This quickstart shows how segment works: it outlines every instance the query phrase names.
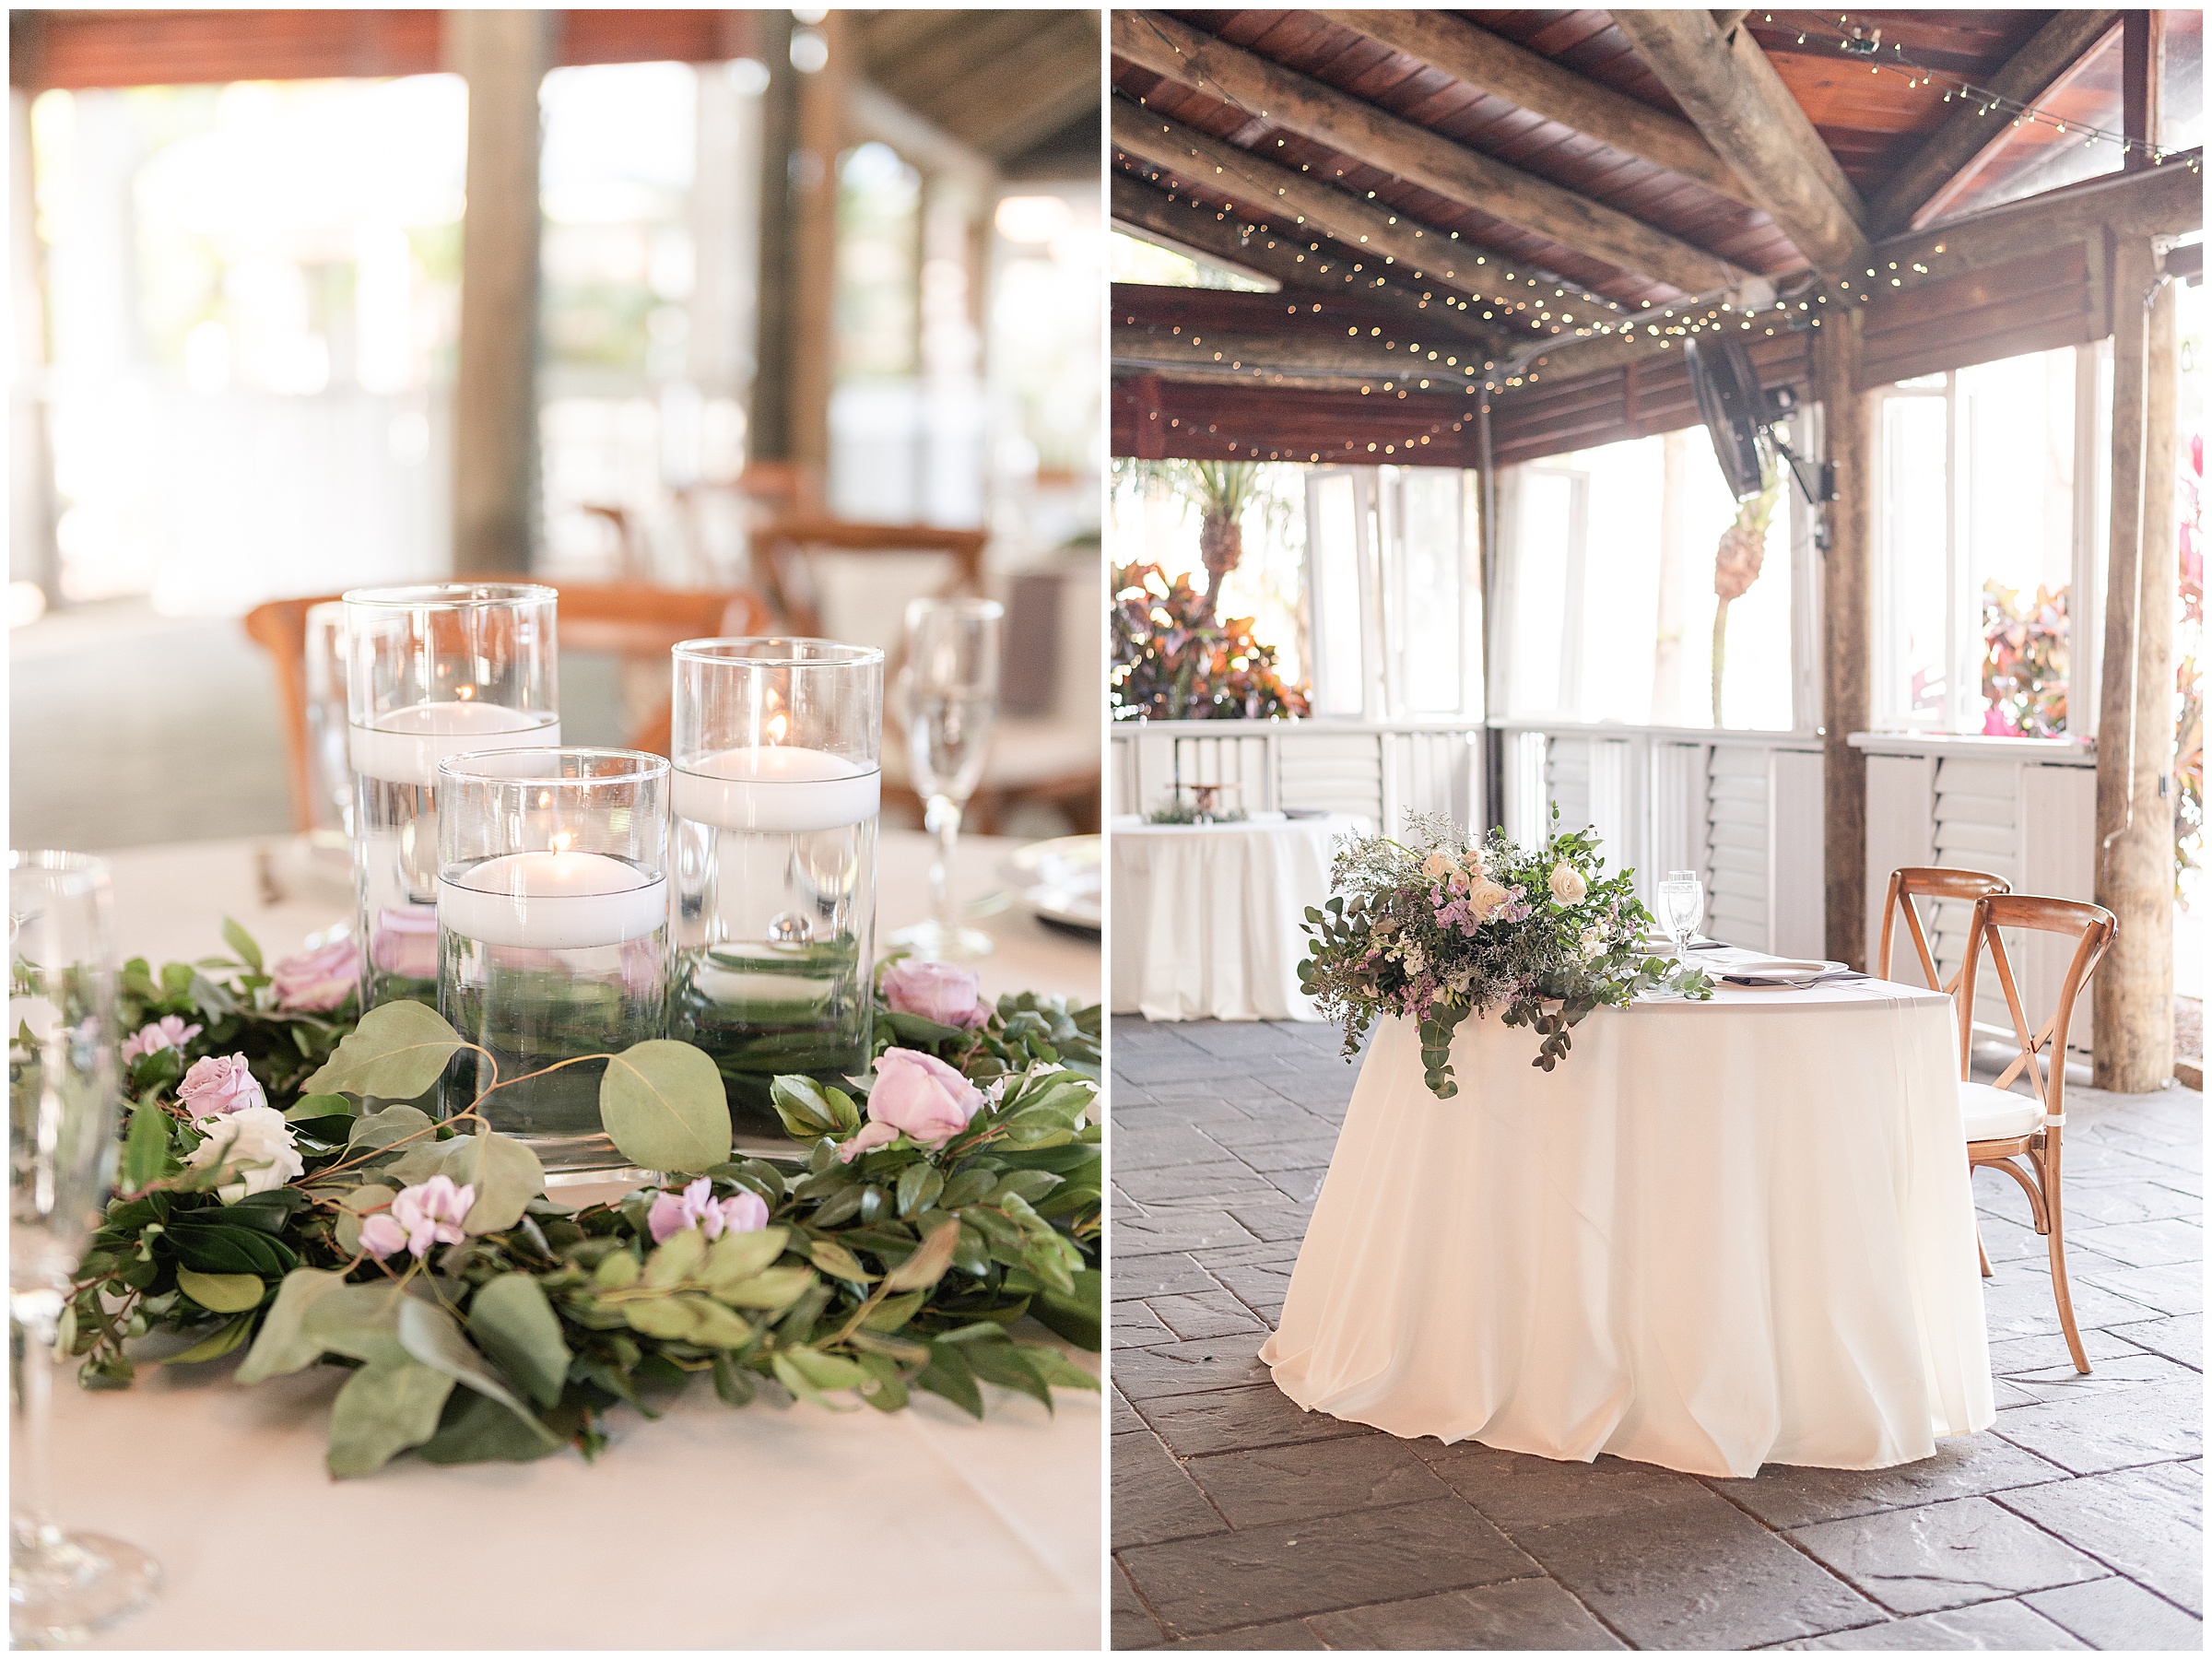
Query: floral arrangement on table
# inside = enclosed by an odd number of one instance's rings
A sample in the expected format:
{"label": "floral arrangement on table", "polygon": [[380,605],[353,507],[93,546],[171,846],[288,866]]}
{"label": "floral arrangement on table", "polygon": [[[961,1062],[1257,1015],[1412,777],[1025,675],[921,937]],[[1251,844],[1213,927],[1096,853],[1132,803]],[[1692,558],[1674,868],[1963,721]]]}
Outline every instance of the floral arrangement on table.
{"label": "floral arrangement on table", "polygon": [[1135,564],[1114,570],[1111,615],[1112,648],[1110,690],[1113,719],[1253,719],[1306,715],[1310,712],[1305,695],[1284,681],[1276,667],[1276,651],[1253,638],[1253,618],[1218,618],[1209,595],[1197,593],[1184,574],[1171,579],[1158,564]]}
{"label": "floral arrangement on table", "polygon": [[1467,1016],[1500,1008],[1504,1025],[1532,1027],[1542,1039],[1534,1065],[1549,1072],[1571,1049],[1571,1030],[1600,1006],[1622,1007],[1641,992],[1662,987],[1700,1000],[1712,995],[1704,972],[1644,953],[1641,944],[1654,920],[1634,896],[1632,872],[1603,873],[1597,837],[1587,830],[1560,833],[1554,804],[1552,835],[1538,848],[1525,851],[1498,830],[1473,841],[1446,816],[1416,816],[1406,844],[1381,836],[1355,837],[1340,845],[1332,864],[1333,898],[1304,913],[1312,954],[1299,965],[1301,985],[1326,1018],[1344,1024],[1348,1059],[1378,1014],[1402,1017],[1417,1022],[1427,1086],[1441,1100],[1456,1094],[1449,1055],[1453,1031]]}
{"label": "floral arrangement on table", "polygon": [[898,1409],[920,1388],[982,1416],[981,1380],[1024,1392],[1050,1407],[1054,1388],[1099,1386],[1053,1344],[1021,1340],[1010,1327],[1025,1313],[1081,1348],[1100,1348],[1101,1147],[1089,1113],[1099,1081],[1100,1010],[1027,994],[982,1004],[971,971],[895,958],[879,964],[873,1072],[849,1093],[801,1076],[777,1078],[773,1101],[795,1144],[793,1163],[731,1159],[729,1108],[715,1064],[691,1045],[654,1039],[606,1058],[601,1118],[623,1159],[668,1174],[668,1186],[573,1210],[547,1199],[539,1160],[524,1142],[491,1132],[476,1107],[523,1079],[496,1077],[470,1109],[439,1123],[413,1105],[467,1043],[428,1007],[394,1001],[354,1019],[353,947],[346,941],[265,968],[253,940],[226,924],[235,958],[124,971],[120,985],[129,1097],[118,1191],[84,1259],[61,1334],[88,1387],[126,1387],[148,1334],[176,1334],[168,1363],[245,1352],[237,1378],[250,1383],[326,1360],[353,1370],[334,1403],[327,1465],[335,1476],[367,1475],[407,1449],[434,1463],[535,1459],[571,1443],[592,1455],[606,1444],[602,1414],[623,1403],[646,1412],[700,1375],[728,1405],[747,1405],[768,1380],[795,1398]]}

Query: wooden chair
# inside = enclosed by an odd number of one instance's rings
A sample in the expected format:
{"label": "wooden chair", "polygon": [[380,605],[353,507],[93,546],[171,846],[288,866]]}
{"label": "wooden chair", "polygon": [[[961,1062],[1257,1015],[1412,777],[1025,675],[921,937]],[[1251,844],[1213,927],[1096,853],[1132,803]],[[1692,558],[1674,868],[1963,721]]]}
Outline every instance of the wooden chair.
{"label": "wooden chair", "polygon": [[[768,592],[770,601],[797,635],[820,636],[825,630],[817,587],[806,567],[811,550],[858,556],[933,553],[949,557],[955,568],[952,580],[937,591],[940,596],[982,593],[982,564],[987,533],[935,526],[864,524],[808,514],[796,514],[777,519],[761,530],[756,542],[755,573]],[[887,674],[897,666],[887,661]]]}
{"label": "wooden chair", "polygon": [[[1971,1169],[1986,1166],[2003,1170],[2021,1185],[2029,1199],[2035,1231],[2047,1238],[2053,1287],[2062,1326],[2077,1372],[2091,1372],[2075,1321],[2065,1261],[2061,1169],[2065,1105],[2065,1039],[2076,1000],[2117,932],[2112,913],[2092,903],[2008,893],[1987,894],[1975,902],[1957,996],[1963,1010],[1971,1008],[1981,957],[1986,947],[2015,1030],[2019,1053],[1993,1085],[1971,1080],[1971,1023],[1960,1019],[1960,1106]],[[2040,1029],[2031,1027],[2001,931],[2006,927],[2073,936],[2077,942],[2051,1017]],[[2007,1088],[2025,1071],[2035,1094],[2022,1097]],[[1984,1251],[1981,1263],[1984,1277],[1992,1272]],[[2037,1064],[2048,1049],[2047,1068]]]}
{"label": "wooden chair", "polygon": [[[665,676],[668,648],[688,638],[763,635],[772,629],[771,612],[759,596],[745,591],[670,590],[629,584],[556,583],[560,645],[570,651],[608,653],[648,669],[657,664]],[[277,680],[296,829],[312,828],[305,665],[306,614],[312,606],[340,597],[331,595],[268,602],[251,610],[243,619],[246,634],[269,652]],[[654,712],[633,730],[630,747],[667,754],[673,712],[665,694]]]}
{"label": "wooden chair", "polygon": [[1940,976],[1933,948],[1915,902],[1918,899],[1975,902],[1990,895],[2010,892],[2009,882],[1991,873],[1947,867],[1901,867],[1889,874],[1877,955],[1877,978],[1889,980],[1896,918],[1901,912],[1929,986],[1955,995],[1964,966],[1947,982]]}

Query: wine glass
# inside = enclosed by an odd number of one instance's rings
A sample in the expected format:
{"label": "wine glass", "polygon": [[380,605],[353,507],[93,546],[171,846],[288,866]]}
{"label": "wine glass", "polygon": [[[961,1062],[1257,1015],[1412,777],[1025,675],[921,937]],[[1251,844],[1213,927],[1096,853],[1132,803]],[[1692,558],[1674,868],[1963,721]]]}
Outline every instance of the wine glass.
{"label": "wine glass", "polygon": [[63,1529],[49,1513],[52,1360],[71,1282],[112,1179],[117,1146],[116,963],[107,866],[102,861],[69,853],[9,853],[10,1309],[16,1410],[11,1503],[10,1631],[18,1647],[76,1642],[142,1607],[159,1586],[159,1566],[138,1548],[102,1536]]}
{"label": "wine glass", "polygon": [[925,958],[947,960],[987,956],[995,947],[989,934],[960,925],[951,896],[952,864],[964,807],[979,783],[986,762],[998,700],[1002,606],[994,601],[961,597],[915,600],[905,614],[907,662],[903,674],[909,756],[913,786],[926,803],[924,824],[938,839],[931,874],[933,917],[890,936]]}
{"label": "wine glass", "polygon": [[1672,936],[1677,960],[1686,961],[1688,943],[1703,917],[1704,893],[1700,873],[1693,870],[1671,870],[1657,888],[1661,920]]}

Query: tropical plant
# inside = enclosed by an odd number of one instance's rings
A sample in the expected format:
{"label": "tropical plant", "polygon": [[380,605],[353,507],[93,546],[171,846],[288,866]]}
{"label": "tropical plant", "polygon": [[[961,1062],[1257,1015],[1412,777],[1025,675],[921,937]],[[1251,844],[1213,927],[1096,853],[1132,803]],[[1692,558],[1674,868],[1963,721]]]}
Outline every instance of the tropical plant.
{"label": "tropical plant", "polygon": [[1308,714],[1306,697],[1284,682],[1275,667],[1275,651],[1253,638],[1251,618],[1217,619],[1207,595],[1197,593],[1185,574],[1170,579],[1158,564],[1137,564],[1116,569],[1112,606],[1112,657],[1110,688],[1113,719],[1253,719]]}
{"label": "tropical plant", "polygon": [[1198,597],[1207,617],[1214,615],[1223,579],[1240,565],[1242,556],[1242,519],[1247,509],[1260,497],[1259,464],[1179,460],[1132,462],[1126,470],[1141,483],[1158,484],[1198,511],[1200,517],[1199,551],[1209,578],[1207,591]]}
{"label": "tropical plant", "polygon": [[1759,496],[1740,504],[1735,519],[1722,535],[1716,552],[1714,585],[1717,597],[1712,651],[1712,720],[1716,728],[1723,724],[1723,694],[1728,609],[1732,601],[1747,591],[1760,573],[1771,516],[1780,496],[1779,480]]}
{"label": "tropical plant", "polygon": [[1994,578],[1984,583],[1982,606],[1983,649],[1981,673],[1983,696],[1987,705],[1983,733],[1990,736],[2051,737],[2062,735],[2067,720],[2069,653],[2068,587],[2013,590]]}

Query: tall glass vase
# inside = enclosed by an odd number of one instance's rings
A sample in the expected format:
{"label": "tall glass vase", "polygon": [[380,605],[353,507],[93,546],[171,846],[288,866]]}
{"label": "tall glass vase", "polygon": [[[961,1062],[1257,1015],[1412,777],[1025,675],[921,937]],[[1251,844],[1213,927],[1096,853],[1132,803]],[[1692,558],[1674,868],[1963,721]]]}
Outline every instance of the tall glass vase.
{"label": "tall glass vase", "polygon": [[461,755],[440,763],[439,1011],[477,1049],[457,1055],[443,1085],[447,1114],[465,1110],[497,1081],[482,1110],[492,1129],[531,1145],[552,1184],[633,1175],[602,1128],[598,1091],[606,1063],[581,1057],[611,1054],[665,1034],[666,824],[668,762],[656,755],[618,749],[535,748]]}
{"label": "tall glass vase", "polygon": [[354,842],[362,1011],[400,997],[435,1006],[437,995],[438,765],[459,753],[559,745],[555,590],[539,584],[454,583],[349,591],[345,597],[347,648],[348,750],[355,779]]}
{"label": "tall glass vase", "polygon": [[739,1154],[788,1157],[793,1145],[770,1103],[770,1085],[778,1073],[805,1073],[831,1083],[866,1070],[870,1054],[877,838],[879,810],[883,653],[877,649],[799,638],[685,642],[674,651],[670,1035],[706,1050],[722,1070]]}

